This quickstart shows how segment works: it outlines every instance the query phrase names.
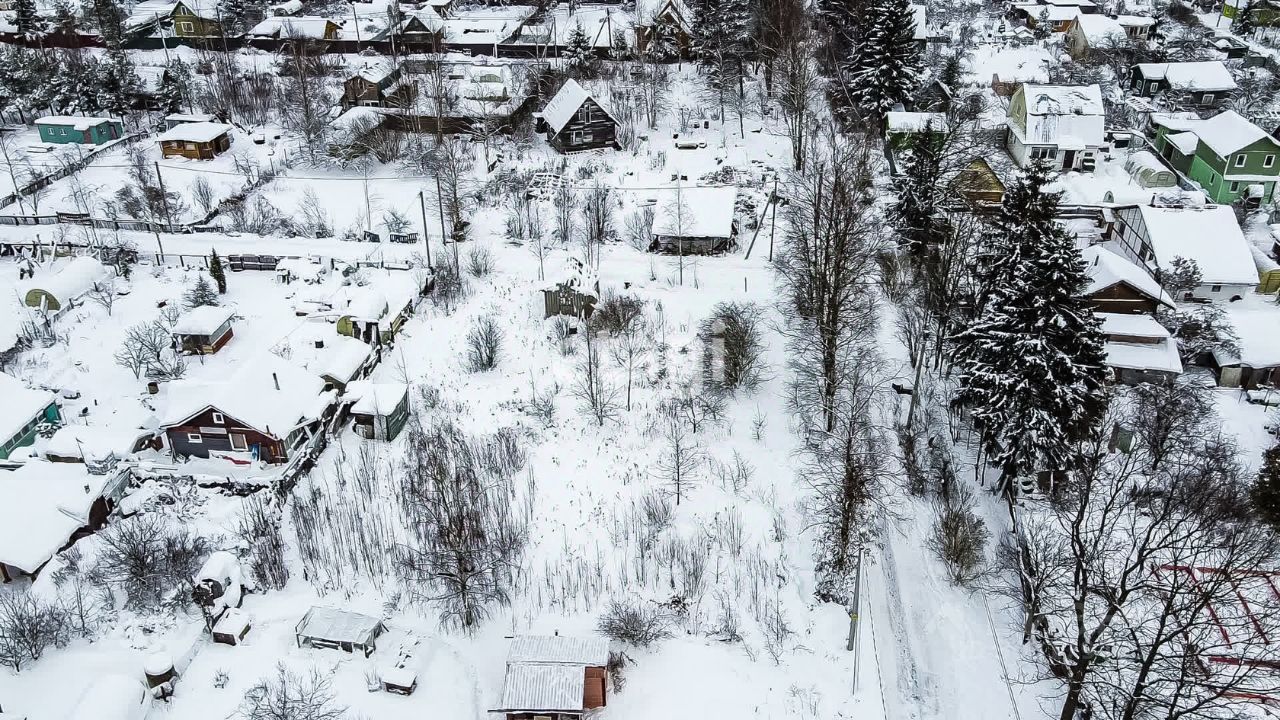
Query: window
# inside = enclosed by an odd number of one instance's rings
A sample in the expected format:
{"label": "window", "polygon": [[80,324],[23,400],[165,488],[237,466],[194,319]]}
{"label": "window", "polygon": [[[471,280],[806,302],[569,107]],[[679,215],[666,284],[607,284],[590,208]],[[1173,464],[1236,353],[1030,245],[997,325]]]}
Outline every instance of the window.
{"label": "window", "polygon": [[1262,166],[1265,168],[1270,168],[1274,166],[1275,162],[1276,156],[1272,154],[1264,156],[1264,158]]}
{"label": "window", "polygon": [[1056,156],[1056,149],[1052,146],[1035,146],[1030,149],[1030,159],[1035,160],[1045,160],[1050,159]]}
{"label": "window", "polygon": [[1246,163],[1247,159],[1247,155],[1243,153],[1236,156],[1234,166],[1238,168],[1243,167]]}
{"label": "window", "polygon": [[212,415],[212,421],[216,424],[220,425],[225,424],[225,419],[223,413],[213,412]]}
{"label": "window", "polygon": [[202,436],[198,433],[187,433],[187,438],[188,442],[195,444],[202,443]]}
{"label": "window", "polygon": [[248,448],[246,437],[242,434],[230,434],[230,442],[233,450],[240,451],[246,451]]}
{"label": "window", "polygon": [[1234,181],[1230,183],[1229,188],[1230,192],[1234,193],[1239,191],[1239,181]]}
{"label": "window", "polygon": [[185,21],[178,22],[179,30],[186,33],[194,33],[194,27],[193,23]]}
{"label": "window", "polygon": [[1212,286],[1211,287],[1211,292],[1216,293],[1218,293],[1222,291],[1222,285],[1214,285]]}
{"label": "window", "polygon": [[1213,105],[1215,98],[1215,93],[1205,93],[1202,97],[1201,101],[1201,105],[1206,106]]}

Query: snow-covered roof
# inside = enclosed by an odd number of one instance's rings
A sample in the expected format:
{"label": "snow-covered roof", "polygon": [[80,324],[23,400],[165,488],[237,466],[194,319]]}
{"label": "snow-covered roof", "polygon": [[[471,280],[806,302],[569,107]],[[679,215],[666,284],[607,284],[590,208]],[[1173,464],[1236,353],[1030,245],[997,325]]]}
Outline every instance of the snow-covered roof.
{"label": "snow-covered roof", "polygon": [[737,187],[681,187],[678,192],[672,187],[660,193],[654,212],[653,235],[658,236],[696,238],[728,238],[732,236],[737,191]]}
{"label": "snow-covered roof", "polygon": [[1127,37],[1124,29],[1118,21],[1106,15],[1100,14],[1078,14],[1074,21],[1083,35],[1091,46],[1095,46],[1101,43],[1113,42],[1120,43],[1124,42]]}
{"label": "snow-covered roof", "polygon": [[156,141],[203,142],[209,142],[233,130],[231,125],[213,122],[194,122],[179,124],[157,136]]}
{"label": "snow-covered roof", "polygon": [[379,669],[379,677],[382,682],[399,687],[411,687],[416,683],[417,673],[413,670],[409,668],[399,667],[387,667]]}
{"label": "snow-covered roof", "polygon": [[1080,16],[1079,8],[1072,6],[1045,5],[1032,3],[1013,4],[1014,8],[1022,11],[1031,17],[1038,19],[1045,17],[1051,22],[1064,22]]}
{"label": "snow-covered roof", "polygon": [[348,385],[343,394],[344,400],[354,399],[351,409],[352,414],[372,416],[390,414],[408,394],[408,385],[403,383],[394,383],[363,381],[355,381]]}
{"label": "snow-covered roof", "polygon": [[159,20],[168,19],[178,3],[171,0],[144,0],[133,7],[125,22],[126,28],[136,28]]}
{"label": "snow-covered roof", "polygon": [[508,656],[508,663],[531,663],[564,664],[583,666],[602,667],[607,665],[609,657],[609,642],[607,638],[588,636],[548,636],[520,635],[512,640]]}
{"label": "snow-covered roof", "polygon": [[1168,113],[1151,113],[1149,120],[1153,126],[1162,126],[1173,131],[1189,131],[1203,122],[1196,113],[1188,111]]}
{"label": "snow-covered roof", "polygon": [[1174,373],[1181,373],[1183,369],[1176,343],[1170,339],[1155,343],[1133,343],[1108,341],[1103,344],[1106,357],[1105,363],[1109,366],[1115,368],[1156,371]]}
{"label": "snow-covered roof", "polygon": [[1211,118],[1200,123],[1191,130],[1214,152],[1224,158],[1264,138],[1271,139],[1273,144],[1278,144],[1265,131],[1232,110],[1227,110]]}
{"label": "snow-covered roof", "polygon": [[105,266],[95,258],[87,256],[78,256],[63,264],[52,274],[47,273],[19,285],[19,294],[24,297],[30,290],[42,290],[62,304],[75,299],[93,288],[95,284],[108,278],[109,272]]}
{"label": "snow-covered roof", "polygon": [[574,79],[568,79],[542,111],[542,117],[544,121],[554,134],[558,134],[572,118],[577,111],[587,99],[593,99],[610,118],[614,119],[613,115],[599,100],[595,100],[593,96]]}
{"label": "snow-covered roof", "polygon": [[1126,15],[1116,15],[1116,21],[1123,27],[1150,27],[1156,24],[1155,18],[1146,16]]}
{"label": "snow-covered roof", "polygon": [[1082,256],[1087,264],[1087,271],[1089,282],[1084,292],[1085,295],[1090,295],[1119,283],[1124,283],[1161,303],[1172,306],[1174,300],[1163,289],[1157,281],[1143,269],[1122,256],[1100,245],[1093,245],[1082,251]]}
{"label": "snow-covered roof", "polygon": [[947,128],[947,118],[944,113],[930,112],[914,112],[893,111],[886,113],[886,126],[889,132],[921,132],[928,128],[935,132],[945,132]]}
{"label": "snow-covered roof", "polygon": [[90,685],[84,690],[74,710],[66,717],[80,720],[141,720],[147,716],[150,699],[145,686],[139,679],[120,673],[93,675]]}
{"label": "snow-covered roof", "polygon": [[76,130],[83,131],[104,123],[110,123],[115,122],[109,118],[53,115],[38,118],[33,122],[38,126],[43,125],[47,126],[72,127]]}
{"label": "snow-covered roof", "polygon": [[[355,338],[338,334],[331,323],[321,322],[305,322],[287,338],[289,357],[293,362],[322,377],[328,377],[344,384],[348,383],[368,361],[373,349],[367,344]],[[317,348],[317,341],[323,346]]]}
{"label": "snow-covered roof", "polygon": [[234,313],[230,308],[223,306],[200,306],[189,310],[179,317],[172,328],[171,333],[177,335],[209,336],[231,319]]}
{"label": "snow-covered roof", "polygon": [[377,618],[349,611],[326,607],[316,606],[310,609],[299,622],[295,630],[297,635],[336,642],[366,645],[372,642],[382,631],[382,621]]}
{"label": "snow-covered roof", "polygon": [[1100,146],[1103,142],[1104,110],[1100,86],[1096,84],[1085,86],[1046,85],[1027,83],[1020,88],[1026,109],[1025,128],[1020,127],[1018,122],[1009,123],[1012,130],[1022,134],[1026,144],[1053,144],[1061,146]]}
{"label": "snow-covered roof", "polygon": [[514,711],[581,711],[584,707],[585,672],[582,665],[570,665],[522,663],[508,665],[501,704],[503,710]]}
{"label": "snow-covered roof", "polygon": [[1191,131],[1172,133],[1165,136],[1165,140],[1176,148],[1185,156],[1190,156],[1194,154],[1199,141],[1198,135]]}
{"label": "snow-covered roof", "polygon": [[1161,339],[1170,337],[1169,331],[1151,316],[1146,314],[1128,314],[1099,312],[1094,314],[1102,321],[1102,332],[1106,335],[1121,335],[1140,338]]}
{"label": "snow-covered roof", "polygon": [[186,114],[177,113],[164,116],[167,122],[180,123],[213,122],[217,120],[216,116],[209,114]]}
{"label": "snow-covered roof", "polygon": [[1181,257],[1195,261],[1202,272],[1202,284],[1256,284],[1259,278],[1251,253],[1231,207],[1222,205],[1188,208],[1158,207],[1143,205],[1138,207],[1155,257],[1160,267],[1169,267],[1174,258]]}
{"label": "snow-covered roof", "polygon": [[109,478],[105,475],[91,475],[83,464],[75,463],[53,463],[32,459],[12,471],[0,471],[0,562],[30,573],[37,570],[65,545],[75,531],[88,524],[90,511],[95,501],[100,497]]}
{"label": "snow-covered roof", "polygon": [[124,457],[130,454],[142,430],[107,426],[68,425],[58,429],[43,447],[45,454],[62,458],[77,458],[92,462],[106,459],[112,456]]}
{"label": "snow-covered roof", "polygon": [[0,404],[0,444],[15,436],[33,419],[42,417],[45,409],[50,405],[55,403],[55,397],[51,392],[30,388],[18,380],[4,373],[0,373],[0,396],[3,400]]}
{"label": "snow-covered roof", "polygon": [[168,404],[161,426],[178,425],[206,409],[212,407],[260,431],[282,438],[299,425],[314,419],[322,408],[316,405],[324,384],[320,377],[270,353],[261,353],[242,364],[227,380],[219,382],[201,382],[182,380],[167,383]]}
{"label": "snow-covered roof", "polygon": [[293,15],[302,10],[303,4],[300,0],[287,0],[284,2],[276,3],[269,6],[268,9],[273,13],[277,15]]}
{"label": "snow-covered roof", "polygon": [[[1210,61],[1163,63],[1143,63],[1136,66],[1145,78],[1151,80],[1166,79],[1172,88],[1193,92],[1210,91],[1227,91],[1235,89],[1237,85],[1225,65],[1220,61]],[[1188,127],[1199,124],[1197,121]]]}
{"label": "snow-covered roof", "polygon": [[[465,17],[454,17],[444,20],[442,24],[448,43],[485,45],[506,42],[523,25],[524,19],[510,16],[489,17],[472,13]],[[509,12],[515,8],[510,7],[494,8]],[[532,14],[533,8],[528,8]]]}
{"label": "snow-covered roof", "polygon": [[323,17],[303,16],[275,16],[266,18],[248,31],[248,36],[308,39],[312,40],[325,39],[331,25],[336,25],[332,20]]}
{"label": "snow-covered roof", "polygon": [[235,608],[228,608],[221,616],[212,629],[213,632],[221,635],[227,635],[240,636],[250,625],[250,619],[247,613]]}
{"label": "snow-covered roof", "polygon": [[1280,332],[1276,332],[1280,324],[1280,314],[1273,305],[1248,305],[1237,303],[1226,307],[1226,314],[1239,339],[1240,352],[1239,357],[1218,351],[1213,352],[1219,365],[1230,365],[1241,364],[1254,368],[1265,368],[1280,367]]}

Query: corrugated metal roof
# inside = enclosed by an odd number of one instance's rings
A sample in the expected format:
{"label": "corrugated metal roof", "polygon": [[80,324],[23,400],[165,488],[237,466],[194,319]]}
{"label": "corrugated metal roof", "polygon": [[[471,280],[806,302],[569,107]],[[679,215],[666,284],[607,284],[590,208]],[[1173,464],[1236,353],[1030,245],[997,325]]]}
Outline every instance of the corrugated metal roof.
{"label": "corrugated metal roof", "polygon": [[508,663],[572,664],[586,666],[602,667],[608,665],[609,651],[609,641],[605,638],[595,637],[541,636],[528,635],[514,637],[509,653]]}
{"label": "corrugated metal roof", "polygon": [[317,606],[311,608],[297,626],[296,634],[306,637],[337,642],[369,644],[381,632],[381,619],[349,611]]}
{"label": "corrugated metal roof", "polygon": [[581,665],[530,663],[512,663],[508,665],[501,709],[508,711],[581,711],[584,707],[585,668]]}

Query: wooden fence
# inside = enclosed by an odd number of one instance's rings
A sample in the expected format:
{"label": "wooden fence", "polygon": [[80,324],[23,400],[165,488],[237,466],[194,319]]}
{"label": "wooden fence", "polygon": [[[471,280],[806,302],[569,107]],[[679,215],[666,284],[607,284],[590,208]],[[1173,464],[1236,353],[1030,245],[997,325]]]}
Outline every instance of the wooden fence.
{"label": "wooden fence", "polygon": [[[5,207],[14,203],[61,179],[65,178],[86,167],[102,152],[119,144],[133,144],[144,136],[139,133],[132,133],[121,137],[115,141],[94,147],[89,153],[73,161],[68,161],[59,169],[41,176],[17,189],[14,193],[0,197],[0,207]],[[27,224],[53,224],[37,222]],[[7,224],[20,224],[18,223],[3,223]]]}

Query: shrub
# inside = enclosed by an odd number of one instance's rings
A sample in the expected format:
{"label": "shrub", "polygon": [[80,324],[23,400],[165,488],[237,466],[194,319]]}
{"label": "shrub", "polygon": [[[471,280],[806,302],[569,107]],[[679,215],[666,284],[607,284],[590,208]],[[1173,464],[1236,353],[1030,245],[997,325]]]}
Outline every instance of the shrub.
{"label": "shrub", "polygon": [[478,279],[488,276],[494,270],[494,263],[492,254],[488,248],[483,246],[475,246],[470,248],[467,254],[467,272],[474,277]]}
{"label": "shrub", "polygon": [[468,369],[473,372],[482,372],[494,369],[498,363],[504,333],[492,317],[486,316],[478,319],[469,331],[466,339],[467,361]]}
{"label": "shrub", "polygon": [[599,621],[597,628],[600,633],[613,640],[630,644],[637,647],[646,648],[661,640],[671,637],[668,619],[656,606],[650,607],[642,607],[629,599],[624,600],[612,600]]}
{"label": "shrub", "polygon": [[764,345],[757,319],[761,312],[759,306],[748,303],[720,303],[713,311],[712,315],[703,322],[701,330],[705,341],[703,367],[706,381],[711,387],[731,391],[741,388],[751,390],[757,386],[763,374],[764,360]]}

